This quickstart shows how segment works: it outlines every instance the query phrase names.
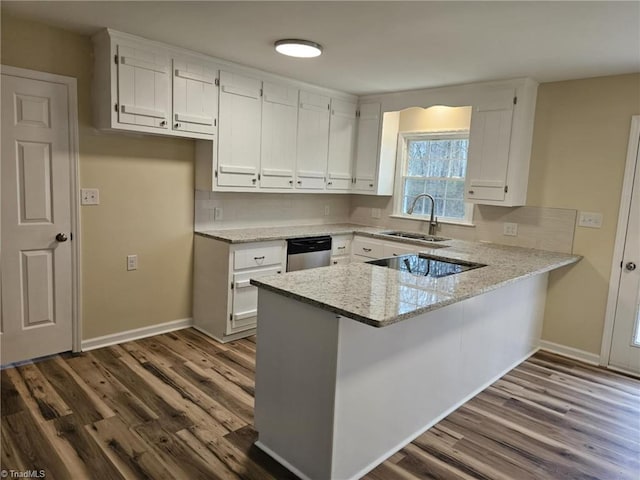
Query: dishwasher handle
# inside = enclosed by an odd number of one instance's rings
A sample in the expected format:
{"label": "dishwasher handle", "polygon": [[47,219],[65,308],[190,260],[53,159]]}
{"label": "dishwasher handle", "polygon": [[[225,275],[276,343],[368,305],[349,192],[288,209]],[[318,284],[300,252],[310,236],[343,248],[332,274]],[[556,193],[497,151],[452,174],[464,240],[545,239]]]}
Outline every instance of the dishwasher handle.
{"label": "dishwasher handle", "polygon": [[320,251],[332,250],[331,249],[332,244],[330,236],[325,236],[321,237],[316,237],[293,239],[287,241],[288,245],[287,254],[292,255]]}

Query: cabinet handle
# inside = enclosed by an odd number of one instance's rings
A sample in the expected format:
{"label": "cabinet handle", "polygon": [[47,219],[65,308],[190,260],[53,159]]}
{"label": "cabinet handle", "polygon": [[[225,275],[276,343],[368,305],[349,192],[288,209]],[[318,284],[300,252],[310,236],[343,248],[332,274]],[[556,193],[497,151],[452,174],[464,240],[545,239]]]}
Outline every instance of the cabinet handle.
{"label": "cabinet handle", "polygon": [[166,127],[167,122],[168,121],[164,120],[160,122],[160,126],[164,127],[165,125]]}
{"label": "cabinet handle", "polygon": [[346,246],[341,246],[337,247],[338,250],[342,250],[346,248]]}
{"label": "cabinet handle", "polygon": [[469,190],[468,193],[470,194],[474,194],[474,190]]}
{"label": "cabinet handle", "polygon": [[265,258],[265,256],[262,256],[258,257],[254,257],[254,260],[264,260]]}
{"label": "cabinet handle", "polygon": [[182,127],[181,123],[175,123],[174,127],[176,128],[180,128]]}
{"label": "cabinet handle", "polygon": [[371,252],[371,250],[373,249],[369,248],[362,247],[363,251],[367,252]]}
{"label": "cabinet handle", "polygon": [[333,261],[334,266],[335,265],[338,264],[338,261]]}
{"label": "cabinet handle", "polygon": [[371,183],[370,182],[369,187],[373,187],[375,185]]}
{"label": "cabinet handle", "polygon": [[282,272],[283,271],[279,270],[278,269],[277,274],[281,274]]}
{"label": "cabinet handle", "polygon": [[391,254],[394,256],[398,256],[398,254],[396,253]]}
{"label": "cabinet handle", "polygon": [[257,181],[256,177],[255,179],[254,177],[252,180],[252,184],[253,182],[255,184]]}
{"label": "cabinet handle", "polygon": [[332,185],[332,182],[328,182],[327,185]]}

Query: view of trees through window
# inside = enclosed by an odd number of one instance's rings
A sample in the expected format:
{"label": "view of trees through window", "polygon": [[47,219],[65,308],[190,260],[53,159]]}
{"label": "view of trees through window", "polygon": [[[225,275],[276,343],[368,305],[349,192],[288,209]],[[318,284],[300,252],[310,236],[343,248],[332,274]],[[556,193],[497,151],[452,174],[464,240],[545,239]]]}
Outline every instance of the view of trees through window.
{"label": "view of trees through window", "polygon": [[[404,164],[402,212],[405,214],[416,196],[422,193],[427,193],[434,197],[436,209],[435,214],[439,217],[444,217],[461,219],[465,217],[464,186],[467,160],[468,140],[468,135],[444,135],[425,134],[418,136],[406,137],[405,160]],[[431,203],[427,198],[422,198],[417,202],[413,215],[430,215]]]}

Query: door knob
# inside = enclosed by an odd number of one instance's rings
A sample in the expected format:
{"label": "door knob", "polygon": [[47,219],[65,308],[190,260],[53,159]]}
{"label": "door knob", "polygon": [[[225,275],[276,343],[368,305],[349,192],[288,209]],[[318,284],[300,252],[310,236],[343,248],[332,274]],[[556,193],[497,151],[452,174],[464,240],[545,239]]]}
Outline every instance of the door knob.
{"label": "door knob", "polygon": [[61,242],[66,242],[68,238],[64,233],[58,233],[55,238],[57,242],[63,243]]}
{"label": "door knob", "polygon": [[625,266],[626,270],[630,271],[634,271],[636,268],[636,264],[633,262],[628,262]]}

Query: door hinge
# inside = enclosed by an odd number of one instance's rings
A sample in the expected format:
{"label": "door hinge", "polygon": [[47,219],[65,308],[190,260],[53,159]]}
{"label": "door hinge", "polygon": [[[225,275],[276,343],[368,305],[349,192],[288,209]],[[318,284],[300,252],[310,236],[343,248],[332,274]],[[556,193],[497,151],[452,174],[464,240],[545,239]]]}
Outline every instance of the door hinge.
{"label": "door hinge", "polygon": [[232,321],[233,321],[233,314],[230,314],[229,316],[229,320]]}
{"label": "door hinge", "polygon": [[504,193],[508,193],[508,185],[505,185],[504,189]]}
{"label": "door hinge", "polygon": [[234,284],[232,281],[230,284],[230,289],[233,290],[234,288]]}
{"label": "door hinge", "polygon": [[259,172],[257,177],[259,181],[261,179],[261,175]]}
{"label": "door hinge", "polygon": [[516,105],[517,103],[517,96],[514,96],[513,100],[513,104]]}
{"label": "door hinge", "polygon": [[118,60],[118,55],[116,55],[118,54],[114,55],[114,61],[116,65],[119,63]]}
{"label": "door hinge", "polygon": [[263,95],[263,89],[260,89],[260,97],[264,96]]}
{"label": "door hinge", "polygon": [[214,127],[218,126],[217,125],[217,119],[214,119],[213,124]]}
{"label": "door hinge", "polygon": [[215,86],[219,86],[220,85],[220,81],[219,78],[216,78],[214,82],[215,84]]}
{"label": "door hinge", "polygon": [[214,174],[215,178],[218,178],[218,173],[217,168],[215,171],[214,169]]}
{"label": "door hinge", "polygon": [[358,111],[357,109],[356,114],[356,118],[359,118],[361,114],[359,109]]}
{"label": "door hinge", "polygon": [[70,232],[70,241],[73,241],[73,234],[74,233]]}
{"label": "door hinge", "polygon": [[118,112],[118,104],[116,104],[118,103],[114,104],[114,108],[115,112]]}

